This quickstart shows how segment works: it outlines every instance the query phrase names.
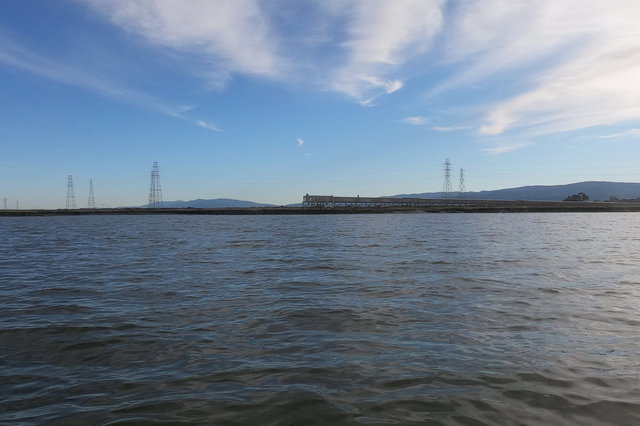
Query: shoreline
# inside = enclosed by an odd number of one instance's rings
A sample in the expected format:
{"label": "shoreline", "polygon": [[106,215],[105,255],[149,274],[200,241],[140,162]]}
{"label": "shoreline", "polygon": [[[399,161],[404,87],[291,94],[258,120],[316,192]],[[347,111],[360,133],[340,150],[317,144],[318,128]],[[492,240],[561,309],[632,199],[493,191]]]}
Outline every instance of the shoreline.
{"label": "shoreline", "polygon": [[538,212],[542,213],[601,212],[640,212],[640,202],[585,202],[551,202],[523,201],[523,202],[507,206],[444,206],[410,207],[340,207],[313,209],[305,207],[274,207],[214,208],[109,208],[87,209],[46,209],[0,210],[0,217],[49,216],[125,215],[155,215],[160,214],[183,215],[300,215],[309,214],[313,215],[336,214],[374,214],[397,213],[531,213]]}

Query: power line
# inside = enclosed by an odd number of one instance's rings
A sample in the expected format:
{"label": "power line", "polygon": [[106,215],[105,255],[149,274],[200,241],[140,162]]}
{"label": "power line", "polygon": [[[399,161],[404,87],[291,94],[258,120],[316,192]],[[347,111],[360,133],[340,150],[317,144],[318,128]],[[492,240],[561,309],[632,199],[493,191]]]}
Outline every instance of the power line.
{"label": "power line", "polygon": [[465,191],[465,186],[464,169],[462,168],[460,168],[459,185],[459,192],[461,196]]}
{"label": "power line", "polygon": [[68,175],[67,192],[66,200],[65,209],[74,209],[76,208],[76,204],[74,192],[74,187],[73,182],[72,175]]}
{"label": "power line", "polygon": [[151,172],[151,180],[150,187],[148,204],[147,208],[162,208],[163,204],[161,187],[160,182],[158,162],[154,162],[152,171]]}

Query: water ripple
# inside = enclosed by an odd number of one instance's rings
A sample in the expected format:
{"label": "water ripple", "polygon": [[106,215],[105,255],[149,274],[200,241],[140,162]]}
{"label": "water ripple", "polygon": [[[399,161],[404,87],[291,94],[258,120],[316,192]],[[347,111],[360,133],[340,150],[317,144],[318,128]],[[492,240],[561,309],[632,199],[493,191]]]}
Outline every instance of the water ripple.
{"label": "water ripple", "polygon": [[640,376],[637,305],[640,295],[637,241],[640,217],[633,214],[392,215],[256,216],[200,216],[0,218],[4,243],[0,248],[0,411],[2,424],[194,424],[291,425],[295,424],[568,425],[640,425]]}

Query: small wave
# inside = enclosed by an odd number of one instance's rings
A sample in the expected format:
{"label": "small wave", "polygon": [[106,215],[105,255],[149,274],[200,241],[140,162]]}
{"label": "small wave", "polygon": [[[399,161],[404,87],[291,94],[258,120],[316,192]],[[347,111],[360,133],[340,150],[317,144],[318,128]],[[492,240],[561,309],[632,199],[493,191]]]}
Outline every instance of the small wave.
{"label": "small wave", "polygon": [[64,295],[73,296],[90,296],[100,294],[100,292],[95,290],[85,288],[81,288],[77,287],[53,287],[41,289],[37,289],[31,290],[28,293],[29,296],[66,296]]}
{"label": "small wave", "polygon": [[108,340],[90,341],[72,344],[73,345],[66,346],[60,349],[62,352],[77,351],[83,351],[92,350],[96,348],[100,348],[115,344],[121,343],[123,339],[110,339]]}
{"label": "small wave", "polygon": [[544,385],[555,387],[566,388],[574,387],[574,383],[570,381],[551,378],[546,376],[539,373],[520,373],[516,375],[522,382],[540,383]]}
{"label": "small wave", "polygon": [[573,405],[565,398],[559,395],[544,393],[528,390],[508,390],[503,392],[503,396],[507,398],[524,402],[531,407],[535,408],[556,409],[565,409]]}

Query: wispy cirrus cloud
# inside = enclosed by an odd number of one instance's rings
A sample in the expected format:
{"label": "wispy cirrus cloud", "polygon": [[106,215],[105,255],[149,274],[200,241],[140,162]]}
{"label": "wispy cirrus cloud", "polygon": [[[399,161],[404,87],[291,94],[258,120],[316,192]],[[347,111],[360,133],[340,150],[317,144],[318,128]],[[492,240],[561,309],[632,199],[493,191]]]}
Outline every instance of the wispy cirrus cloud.
{"label": "wispy cirrus cloud", "polygon": [[490,155],[498,155],[507,153],[521,149],[529,145],[528,143],[524,142],[499,142],[501,143],[496,143],[491,146],[484,149],[484,152]]}
{"label": "wispy cirrus cloud", "polygon": [[220,131],[215,126],[208,124],[201,120],[195,120],[185,115],[192,107],[172,105],[158,98],[128,87],[116,79],[108,77],[89,68],[85,68],[60,61],[59,59],[44,52],[38,51],[14,39],[6,33],[0,32],[0,63],[48,80],[102,94],[107,97],[116,99],[162,113],[213,130]]}
{"label": "wispy cirrus cloud", "polygon": [[473,128],[469,126],[433,126],[432,129],[439,132],[450,132],[462,130],[467,130]]}
{"label": "wispy cirrus cloud", "polygon": [[0,62],[9,66],[49,80],[98,92],[106,96],[119,98],[130,102],[144,105],[170,115],[178,115],[182,112],[180,107],[175,108],[149,96],[131,89],[121,84],[117,80],[106,77],[90,70],[65,63],[52,56],[34,49],[13,39],[5,33],[0,33]]}
{"label": "wispy cirrus cloud", "polygon": [[203,0],[191,0],[187,2],[179,0],[115,0],[107,2],[96,0],[92,0],[88,3],[97,11],[109,18],[113,24],[143,39],[149,44],[166,48],[205,60],[204,64],[209,67],[197,71],[215,81],[215,85],[224,84],[231,73],[272,77],[281,75],[286,66],[286,61],[278,52],[278,36],[273,32],[260,2],[256,0],[215,1]]}
{"label": "wispy cirrus cloud", "polygon": [[342,43],[347,52],[347,60],[333,74],[330,84],[332,89],[354,97],[368,99],[381,93],[389,94],[399,90],[403,85],[403,81],[389,76],[412,59],[425,53],[431,46],[442,25],[442,9],[444,0],[396,0],[392,2],[384,0],[354,0],[347,2],[350,6],[342,11],[349,21],[346,30],[348,37]]}
{"label": "wispy cirrus cloud", "polygon": [[[308,16],[296,10],[296,3],[285,1],[279,5],[257,0],[220,1],[198,0],[114,0],[108,3],[93,0],[90,4],[114,24],[152,45],[195,56],[204,64],[195,71],[220,87],[234,74],[256,76],[285,82],[296,81],[345,94],[365,106],[373,106],[381,96],[395,93],[407,84],[401,76],[408,64],[437,49],[443,62],[452,68],[451,77],[432,87],[436,93],[470,84],[500,78],[512,85],[511,94],[492,99],[478,128],[481,135],[496,135],[519,129],[540,133],[558,132],[629,120],[640,116],[640,84],[634,76],[640,73],[639,32],[637,28],[640,3],[631,0],[587,1],[582,0],[519,2],[496,0],[477,2],[434,0],[372,0],[308,1],[302,3],[318,12]],[[277,8],[292,10],[285,14]]]}
{"label": "wispy cirrus cloud", "polygon": [[414,125],[423,125],[427,124],[429,120],[425,117],[421,116],[411,116],[407,117],[406,117],[402,120],[405,124]]}
{"label": "wispy cirrus cloud", "polygon": [[603,139],[607,139],[630,138],[640,138],[640,129],[638,128],[633,128],[628,130],[611,134],[598,136],[600,137],[599,138]]}
{"label": "wispy cirrus cloud", "polygon": [[484,121],[480,128],[481,134],[496,135],[516,130],[525,130],[534,134],[552,133],[626,121],[640,117],[640,84],[635,76],[640,72],[640,32],[637,25],[640,14],[640,3],[627,0],[613,0],[608,2],[571,0],[559,2],[548,0],[532,2],[515,2],[504,0],[489,0],[481,2],[461,2],[450,18],[445,44],[447,60],[459,70],[436,90],[445,90],[462,85],[499,77],[514,87],[520,87],[516,94],[495,100],[488,108]]}
{"label": "wispy cirrus cloud", "polygon": [[[479,87],[480,96],[442,100],[443,105],[470,103],[484,112],[465,118],[478,130],[479,138],[501,135],[533,136],[624,122],[640,118],[640,35],[638,28],[640,2],[633,0],[542,0],[534,1],[488,0],[473,2],[458,0],[247,0],[109,0],[75,0],[136,42],[136,46],[160,56],[175,55],[181,59],[173,64],[179,76],[197,76],[208,87],[223,88],[236,75],[267,79],[283,84],[341,93],[365,106],[372,106],[385,96],[405,89],[416,79],[432,93],[427,104],[447,91]],[[114,73],[100,74],[79,64],[67,64],[57,57],[9,43],[0,46],[0,61],[44,77],[150,107],[187,120],[187,113]],[[458,127],[432,127],[437,131],[453,131]],[[429,73],[429,66],[438,67],[437,77]]]}
{"label": "wispy cirrus cloud", "polygon": [[486,122],[480,129],[483,134],[500,134],[512,128],[524,128],[536,134],[543,133],[553,133],[615,123],[640,118],[640,83],[634,76],[640,75],[640,51],[625,49],[617,52],[610,48],[600,49],[595,46],[590,46],[590,53],[553,69],[541,77],[534,88],[510,99],[500,102],[490,110],[486,118]]}
{"label": "wispy cirrus cloud", "polygon": [[207,129],[217,132],[221,132],[222,131],[220,128],[213,124],[207,122],[203,120],[196,120],[196,124],[201,127]]}
{"label": "wispy cirrus cloud", "polygon": [[[395,75],[405,64],[428,50],[441,27],[443,0],[367,0],[284,2],[273,3],[256,0],[218,1],[206,0],[115,0],[108,2],[90,0],[91,7],[114,24],[149,44],[192,56],[200,64],[193,72],[209,80],[212,86],[222,87],[233,74],[239,74],[299,83],[342,93],[355,99],[363,105],[371,106],[378,97],[399,91],[405,83]],[[301,6],[315,10],[313,14],[295,11]]]}

